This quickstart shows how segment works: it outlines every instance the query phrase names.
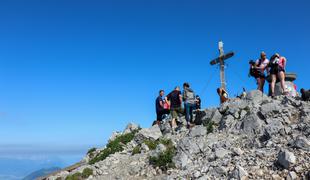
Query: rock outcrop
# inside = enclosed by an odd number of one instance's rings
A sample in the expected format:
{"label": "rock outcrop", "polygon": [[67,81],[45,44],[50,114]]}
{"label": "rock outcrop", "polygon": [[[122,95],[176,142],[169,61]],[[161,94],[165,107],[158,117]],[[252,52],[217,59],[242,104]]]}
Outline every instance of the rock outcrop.
{"label": "rock outcrop", "polygon": [[[92,174],[83,177],[86,179],[184,179],[310,179],[310,103],[302,101],[298,98],[281,96],[272,99],[258,91],[252,91],[243,99],[232,99],[219,107],[202,110],[196,112],[195,122],[197,125],[188,130],[182,124],[175,132],[170,129],[168,117],[160,126],[156,125],[150,128],[140,129],[137,125],[131,124],[122,132],[113,134],[107,147],[90,151],[84,159],[83,165],[69,172],[60,172],[45,178],[51,180],[65,179],[69,175],[73,175],[78,172],[82,173],[85,168],[92,169]],[[179,122],[184,124],[184,117],[180,116]],[[96,157],[98,161],[91,161]]]}

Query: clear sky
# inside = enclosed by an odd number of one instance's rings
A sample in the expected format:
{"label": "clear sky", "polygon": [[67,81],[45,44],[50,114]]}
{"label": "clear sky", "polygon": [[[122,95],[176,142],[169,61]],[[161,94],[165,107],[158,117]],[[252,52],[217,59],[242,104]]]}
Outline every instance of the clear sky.
{"label": "clear sky", "polygon": [[108,137],[115,130],[122,130],[128,122],[135,122],[144,127],[150,126],[155,117],[154,102],[160,88],[167,92],[187,81],[202,98],[202,107],[218,106],[218,99],[215,90],[219,85],[219,67],[209,66],[209,61],[218,56],[217,43],[223,39],[225,52],[232,50],[237,54],[227,61],[227,71],[228,90],[231,95],[239,94],[244,86],[247,90],[256,88],[254,80],[247,77],[249,59],[257,59],[261,51],[265,51],[269,57],[277,51],[288,59],[287,70],[298,73],[297,87],[309,87],[310,0],[224,0],[220,1],[216,0],[125,0],[101,1],[36,0],[1,0],[0,6],[0,147],[10,148],[25,146],[30,147],[34,146],[59,148],[88,147],[105,144]]}

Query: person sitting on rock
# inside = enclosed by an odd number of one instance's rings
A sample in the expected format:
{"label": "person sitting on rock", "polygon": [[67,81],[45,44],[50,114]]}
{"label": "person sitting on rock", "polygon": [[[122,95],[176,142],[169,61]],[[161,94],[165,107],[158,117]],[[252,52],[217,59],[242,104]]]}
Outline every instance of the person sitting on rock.
{"label": "person sitting on rock", "polygon": [[170,113],[169,109],[165,109],[164,106],[163,95],[164,97],[164,90],[160,90],[159,92],[159,96],[156,99],[155,104],[157,117],[156,122],[159,125],[160,124],[163,118],[163,115],[168,114]]}
{"label": "person sitting on rock", "polygon": [[305,90],[303,87],[300,91],[301,93],[301,97],[303,101],[310,101],[310,90]]}
{"label": "person sitting on rock", "polygon": [[172,118],[171,123],[171,127],[174,131],[177,126],[176,121],[178,117],[178,114],[183,113],[182,106],[181,108],[182,102],[182,98],[181,94],[180,87],[176,86],[175,89],[166,96],[166,101],[168,101],[170,102],[170,106],[171,110],[170,111]]}
{"label": "person sitting on rock", "polygon": [[201,109],[201,100],[199,96],[200,95],[196,95],[196,109]]}
{"label": "person sitting on rock", "polygon": [[227,101],[228,99],[228,93],[222,88],[217,88],[217,92],[220,98],[220,102],[221,104]]}
{"label": "person sitting on rock", "polygon": [[269,65],[270,69],[269,71],[271,76],[271,82],[270,86],[271,90],[271,96],[274,97],[275,95],[275,84],[278,76],[278,78],[279,78],[283,94],[287,96],[288,92],[285,87],[285,74],[286,62],[287,62],[286,58],[281,56],[277,53],[271,57]]}
{"label": "person sitting on rock", "polygon": [[184,90],[183,92],[183,96],[185,111],[186,116],[185,116],[187,123],[187,128],[190,128],[190,124],[192,123],[193,117],[193,110],[195,110],[196,106],[196,100],[194,91],[191,89],[189,83],[184,83],[183,86]]}

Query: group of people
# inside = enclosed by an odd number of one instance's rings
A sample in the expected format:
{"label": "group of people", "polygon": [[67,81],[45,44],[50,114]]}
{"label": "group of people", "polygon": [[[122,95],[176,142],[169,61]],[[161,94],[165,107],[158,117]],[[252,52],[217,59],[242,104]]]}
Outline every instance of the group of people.
{"label": "group of people", "polygon": [[[168,115],[170,114],[172,118],[171,122],[171,126],[174,131],[177,127],[177,121],[179,114],[185,114],[185,116],[187,124],[186,125],[189,129],[193,120],[193,110],[202,108],[201,107],[201,100],[199,96],[194,94],[196,93],[190,88],[190,84],[188,83],[184,83],[183,86],[183,90],[182,94],[179,86],[175,87],[175,89],[166,96],[164,96],[165,94],[164,90],[159,90],[159,95],[156,99],[156,109],[157,119],[155,123],[160,124],[163,119],[164,118]],[[182,105],[182,104],[184,104],[184,109]]]}
{"label": "group of people", "polygon": [[287,96],[288,92],[285,87],[285,72],[287,60],[285,57],[281,56],[277,53],[271,56],[270,60],[268,60],[265,52],[261,52],[260,57],[259,59],[255,61],[251,60],[250,63],[250,71],[249,75],[253,76],[256,80],[257,81],[258,89],[259,90],[263,92],[264,88],[264,86],[267,75],[270,75],[271,79],[270,88],[270,94],[273,98],[275,95],[275,86],[277,79],[278,78],[280,82],[283,94]]}
{"label": "group of people", "polygon": [[[153,123],[159,125],[165,117],[166,117],[170,114],[172,118],[171,122],[171,126],[174,131],[177,127],[177,121],[179,114],[185,114],[187,128],[190,128],[193,120],[193,110],[197,109],[201,109],[201,100],[199,96],[195,94],[193,90],[190,87],[189,83],[183,83],[183,90],[182,94],[179,86],[175,87],[175,89],[166,96],[164,90],[159,90],[159,95],[156,99],[156,108],[157,120]],[[257,89],[264,92],[264,87],[267,76],[270,76],[271,79],[270,84],[270,90],[269,94],[273,97],[275,96],[275,84],[279,79],[282,90],[282,95],[288,95],[288,91],[285,85],[285,72],[287,60],[285,57],[281,56],[277,53],[271,56],[270,61],[267,57],[265,52],[261,52],[260,58],[255,61],[253,60],[250,61],[250,68],[249,75],[254,77],[256,80],[258,85]],[[220,98],[220,102],[223,103],[228,100],[228,95],[227,91],[223,88],[218,88],[217,92]],[[310,101],[310,90],[301,89],[302,99],[306,101]],[[247,96],[244,88],[243,92],[240,96],[241,98]],[[184,104],[184,109],[182,105],[182,104]]]}

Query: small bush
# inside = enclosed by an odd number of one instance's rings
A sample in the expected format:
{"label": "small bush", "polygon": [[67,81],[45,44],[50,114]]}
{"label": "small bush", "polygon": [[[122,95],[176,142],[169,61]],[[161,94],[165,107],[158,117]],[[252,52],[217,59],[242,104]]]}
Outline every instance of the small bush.
{"label": "small bush", "polygon": [[166,170],[169,168],[173,168],[174,166],[174,164],[172,160],[175,154],[175,149],[171,140],[169,139],[161,139],[157,141],[156,140],[156,144],[163,144],[167,148],[165,152],[160,153],[158,157],[151,157],[149,158],[150,164],[156,167],[158,167],[165,171]]}
{"label": "small bush", "polygon": [[133,149],[132,154],[133,155],[141,153],[141,147],[139,146],[137,146]]}
{"label": "small bush", "polygon": [[96,151],[96,148],[92,148],[88,150],[87,154],[91,154]]}
{"label": "small bush", "polygon": [[207,133],[212,133],[214,130],[214,122],[209,121],[207,125],[206,124],[207,129]]}
{"label": "small bush", "polygon": [[175,152],[174,148],[169,148],[164,152],[160,153],[158,157],[150,157],[149,161],[151,162],[149,163],[156,167],[158,167],[165,171],[169,168],[173,168],[174,166],[174,164],[172,160],[175,154]]}
{"label": "small bush", "polygon": [[146,140],[145,139],[144,144],[146,144],[150,150],[152,150],[156,149],[157,145],[159,144],[158,141]]}
{"label": "small bush", "polygon": [[62,178],[61,177],[57,177],[56,180],[62,180]]}
{"label": "small bush", "polygon": [[158,144],[162,144],[166,146],[167,147],[173,147],[173,144],[171,140],[169,139],[160,139]]}
{"label": "small bush", "polygon": [[66,180],[82,180],[83,178],[82,179],[82,174],[79,172],[76,173],[72,175],[68,175],[65,179]]}
{"label": "small bush", "polygon": [[117,137],[112,141],[108,143],[105,149],[103,150],[89,161],[89,164],[93,164],[97,162],[101,161],[105,159],[111,154],[113,154],[117,152],[123,151],[124,149],[123,147],[133,139],[135,135],[138,131],[139,130],[137,130],[130,133],[124,134]]}
{"label": "small bush", "polygon": [[89,168],[85,168],[82,173],[82,177],[86,179],[87,178],[91,175],[93,175],[93,170]]}

